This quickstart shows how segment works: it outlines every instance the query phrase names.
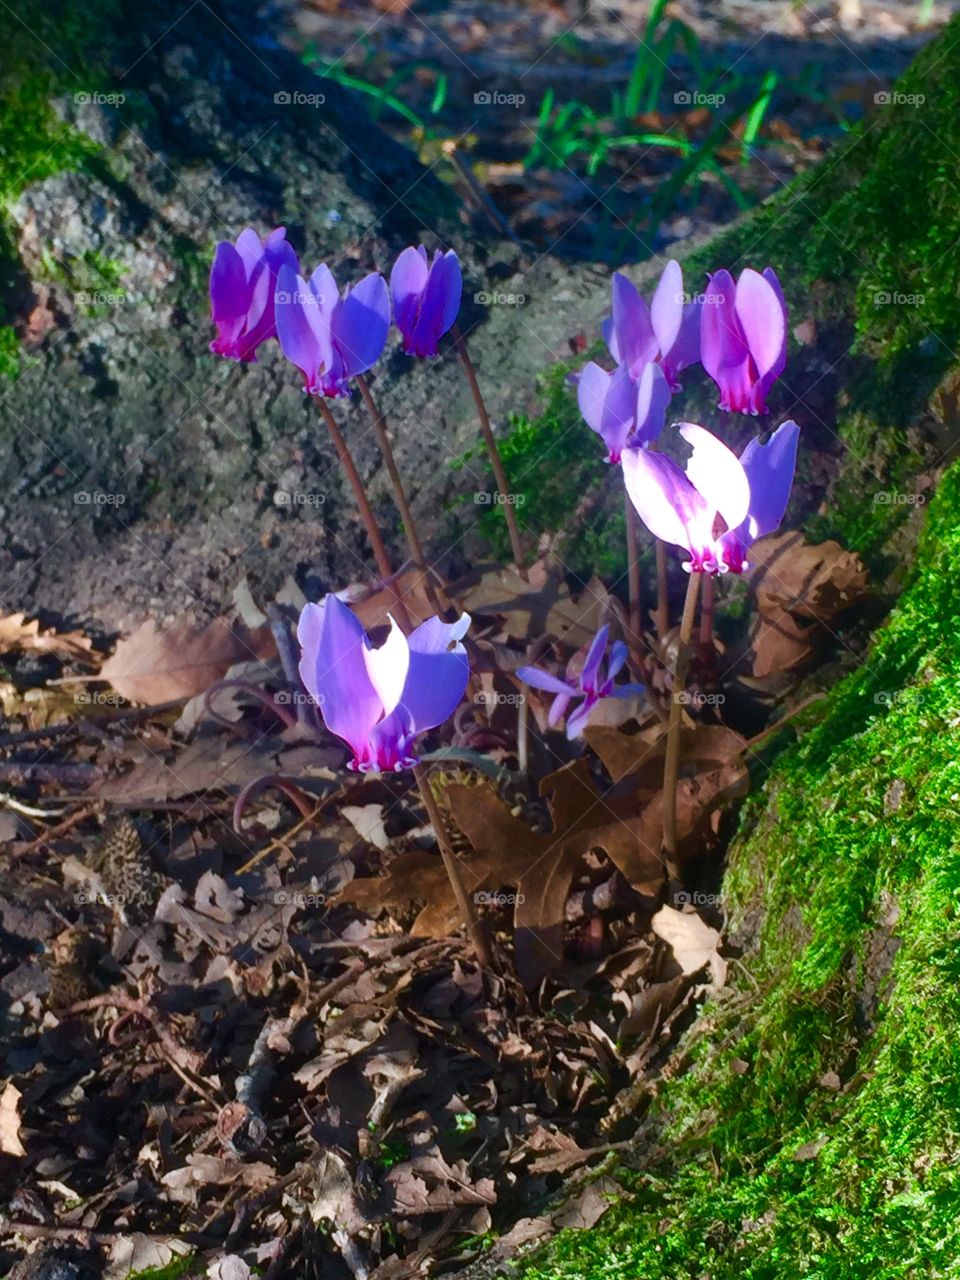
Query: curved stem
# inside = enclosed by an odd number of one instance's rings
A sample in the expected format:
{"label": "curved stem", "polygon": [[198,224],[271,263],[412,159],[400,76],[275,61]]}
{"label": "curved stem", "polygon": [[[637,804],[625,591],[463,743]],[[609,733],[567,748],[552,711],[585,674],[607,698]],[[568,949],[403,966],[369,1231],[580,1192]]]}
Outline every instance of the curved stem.
{"label": "curved stem", "polygon": [[315,396],[329,431],[343,471],[351,487],[372,548],[379,572],[394,600],[394,606],[398,624],[407,634],[411,629],[411,622],[406,607],[396,586],[392,584],[393,572],[380,532],[361,479],[342,433],[325,398],[321,396]]}
{"label": "curved stem", "polygon": [[483,436],[494,474],[498,490],[502,498],[501,504],[506,522],[514,561],[522,580],[528,580],[519,530],[512,504],[509,500],[511,496],[508,482],[487,410],[481,393],[474,366],[468,352],[465,339],[458,326],[454,325],[451,330],[452,338],[463,367],[475,404]]}
{"label": "curved stem", "polygon": [[443,816],[432,790],[427,773],[422,764],[418,763],[412,767],[419,792],[434,830],[446,871],[469,936],[472,940],[481,968],[492,968],[492,956],[485,933],[464,884],[459,861],[449,845],[444,826]]}
{"label": "curved stem", "polygon": [[356,381],[370,416],[382,455],[393,486],[395,499],[403,524],[413,563],[420,574],[430,603],[437,613],[441,613],[444,607],[438,595],[431,571],[426,559],[387,432],[384,419],[363,375],[357,375]]}
{"label": "curved stem", "polygon": [[676,814],[681,740],[682,697],[690,656],[690,645],[700,585],[701,573],[690,572],[679,636],[671,700],[663,783],[663,843],[671,873],[675,871],[677,854]]}

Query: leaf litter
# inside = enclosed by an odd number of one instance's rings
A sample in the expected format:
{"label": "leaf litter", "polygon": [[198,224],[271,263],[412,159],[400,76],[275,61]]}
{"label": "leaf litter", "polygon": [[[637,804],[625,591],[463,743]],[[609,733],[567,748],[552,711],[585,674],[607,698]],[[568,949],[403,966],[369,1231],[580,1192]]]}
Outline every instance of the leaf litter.
{"label": "leaf litter", "polygon": [[[149,619],[96,668],[107,646],[78,632],[0,619],[16,692],[2,749],[26,781],[0,791],[1,812],[17,816],[2,851],[0,978],[8,1022],[0,1092],[1,1253],[10,1261],[31,1245],[91,1250],[108,1276],[197,1255],[208,1275],[238,1278],[300,1253],[378,1280],[412,1275],[434,1260],[450,1269],[484,1254],[493,1262],[561,1227],[593,1224],[617,1192],[608,1157],[628,1144],[698,999],[725,980],[723,916],[689,891],[718,879],[729,813],[747,789],[750,739],[693,704],[684,710],[675,865],[661,854],[663,713],[670,682],[645,671],[648,692],[592,723],[582,744],[532,728],[534,751],[526,775],[517,770],[515,705],[490,693],[517,689],[514,673],[541,634],[555,657],[576,655],[599,625],[619,626],[620,608],[596,582],[574,593],[553,565],[541,561],[526,583],[496,569],[458,583],[456,598],[475,613],[475,699],[427,753],[432,788],[495,950],[495,969],[481,971],[465,938],[426,814],[408,775],[347,775],[343,750],[305,710],[295,675],[282,664],[292,611],[245,602],[241,615],[161,633]],[[862,569],[839,548],[782,547],[773,538],[754,574],[760,608],[825,628],[865,590]],[[383,621],[389,598],[357,588],[367,626]],[[797,651],[757,649],[778,677],[797,668]],[[37,713],[38,699],[73,683],[85,689]]]}

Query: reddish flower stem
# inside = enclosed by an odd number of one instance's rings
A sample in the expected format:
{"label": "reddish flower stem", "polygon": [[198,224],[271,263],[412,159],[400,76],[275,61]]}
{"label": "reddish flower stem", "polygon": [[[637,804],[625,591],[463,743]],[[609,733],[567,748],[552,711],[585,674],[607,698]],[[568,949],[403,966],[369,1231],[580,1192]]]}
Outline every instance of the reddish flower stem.
{"label": "reddish flower stem", "polygon": [[527,581],[527,574],[520,535],[513,507],[508,499],[511,495],[506,474],[477,378],[475,368],[469,355],[465,339],[458,326],[453,325],[451,334],[457,353],[461,361],[475,404],[482,432],[498,490],[503,499],[501,504],[508,531],[514,561],[522,580]]}
{"label": "reddish flower stem", "polygon": [[401,518],[413,562],[422,579],[427,596],[431,605],[439,615],[445,607],[439,598],[431,569],[428,565],[388,435],[384,419],[363,375],[358,375],[356,381],[367,409],[393,486],[395,499]]}
{"label": "reddish flower stem", "polygon": [[677,861],[677,833],[676,829],[677,795],[680,762],[682,699],[690,657],[690,647],[702,573],[690,572],[678,641],[668,727],[663,789],[663,845],[671,872],[675,872]]}
{"label": "reddish flower stem", "polygon": [[315,396],[329,431],[343,471],[351,487],[373,551],[380,575],[394,600],[394,610],[398,624],[407,634],[412,628],[411,620],[402,598],[393,580],[393,570],[389,561],[380,531],[365,491],[363,484],[343,435],[325,398],[321,396]]}
{"label": "reddish flower stem", "polygon": [[446,835],[443,816],[432,790],[427,772],[423,765],[419,763],[412,768],[419,792],[434,830],[444,865],[469,937],[473,944],[481,968],[491,969],[493,965],[492,955],[486,935],[464,883],[459,861],[450,846]]}
{"label": "reddish flower stem", "polygon": [[641,648],[643,626],[641,600],[641,581],[638,545],[639,524],[637,514],[628,493],[625,497],[625,508],[628,576],[629,622],[631,637],[630,650],[635,659]]}

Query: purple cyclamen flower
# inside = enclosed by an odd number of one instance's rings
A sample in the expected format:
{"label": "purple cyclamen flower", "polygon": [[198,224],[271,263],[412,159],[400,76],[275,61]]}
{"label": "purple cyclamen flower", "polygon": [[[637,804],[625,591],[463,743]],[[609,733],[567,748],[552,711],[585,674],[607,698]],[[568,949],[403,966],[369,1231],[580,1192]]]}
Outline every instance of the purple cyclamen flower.
{"label": "purple cyclamen flower", "polygon": [[629,446],[639,447],[655,441],[662,432],[671,395],[669,384],[661,367],[653,363],[646,364],[636,384],[631,378],[626,365],[620,365],[611,374],[593,362],[588,362],[577,379],[578,402],[583,417],[592,430],[601,435],[608,449],[608,462],[619,463],[623,449]]}
{"label": "purple cyclamen flower", "polygon": [[278,273],[276,299],[276,328],[281,347],[288,360],[301,370],[308,394],[341,397],[349,395],[349,379],[371,368],[382,352],[390,327],[390,302],[386,282],[378,272],[371,273],[341,295],[331,270],[323,263],[316,269],[308,282],[292,266],[284,265]]}
{"label": "purple cyclamen flower", "polygon": [[703,366],[720,388],[720,410],[756,415],[767,412],[766,397],[773,383],[782,372],[786,362],[787,312],[785,300],[776,273],[769,267],[761,274],[752,269],[745,269],[735,284],[729,271],[722,269],[711,276],[701,312],[701,357]]}
{"label": "purple cyclamen flower", "polygon": [[428,263],[427,250],[422,246],[408,247],[398,257],[391,272],[390,284],[395,320],[402,337],[405,354],[419,357],[436,357],[439,339],[453,326],[460,308],[462,289],[462,276],[460,263],[455,251],[435,252],[432,263]]}
{"label": "purple cyclamen flower", "polygon": [[298,265],[296,253],[285,238],[285,229],[280,226],[262,240],[253,229],[248,227],[240,234],[235,244],[225,240],[217,244],[210,273],[209,286],[212,318],[218,329],[217,337],[210,343],[210,350],[216,354],[244,362],[255,362],[257,346],[276,335],[274,297],[278,272],[284,265],[296,272]]}
{"label": "purple cyclamen flower", "polygon": [[548,714],[548,725],[555,727],[567,711],[572,700],[579,697],[584,700],[567,718],[566,735],[570,741],[583,733],[593,709],[601,699],[608,697],[622,698],[643,692],[644,686],[637,684],[614,685],[615,678],[627,660],[627,645],[617,640],[611,647],[606,676],[601,678],[600,668],[607,648],[609,626],[603,625],[591,643],[579,673],[573,670],[573,662],[567,665],[567,680],[562,680],[541,668],[528,666],[518,668],[516,674],[523,682],[534,688],[556,695]]}
{"label": "purple cyclamen flower", "polygon": [[680,432],[693,449],[685,470],[666,454],[639,449],[625,449],[622,460],[624,480],[628,494],[642,521],[655,537],[686,550],[691,558],[683,565],[688,571],[711,573],[741,573],[749,566],[746,557],[749,547],[758,538],[775,531],[782,521],[793,481],[799,428],[794,421],[785,421],[763,445],[756,439],[749,443],[740,458],[707,429],[692,423],[679,424]]}
{"label": "purple cyclamen flower", "polygon": [[336,595],[330,594],[319,604],[307,603],[300,616],[297,635],[301,646],[300,677],[317,705],[328,730],[345,741],[354,753],[349,767],[361,771],[397,771],[417,764],[413,743],[418,735],[443,723],[453,713],[463,696],[469,676],[469,659],[461,641],[472,620],[466,613],[450,625],[433,616],[406,637],[391,618],[389,636],[381,647],[373,649],[357,616]]}
{"label": "purple cyclamen flower", "polygon": [[648,363],[655,361],[661,365],[672,391],[679,388],[678,375],[682,370],[700,359],[700,299],[685,300],[682,271],[676,260],[670,260],[665,267],[649,306],[631,281],[619,272],[614,273],[612,284],[612,315],[603,323],[604,338],[614,360],[627,366],[633,379],[638,380]]}

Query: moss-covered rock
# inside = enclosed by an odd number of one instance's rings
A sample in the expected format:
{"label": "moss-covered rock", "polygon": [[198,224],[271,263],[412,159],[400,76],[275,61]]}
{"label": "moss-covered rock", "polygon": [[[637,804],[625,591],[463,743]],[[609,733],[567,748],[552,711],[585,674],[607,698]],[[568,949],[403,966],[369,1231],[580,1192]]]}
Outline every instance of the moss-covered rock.
{"label": "moss-covered rock", "polygon": [[745,948],[725,988],[708,1005],[682,1051],[690,1060],[685,1074],[662,1086],[631,1173],[621,1175],[631,1194],[593,1233],[569,1233],[523,1271],[525,1280],[654,1280],[705,1277],[715,1280],[771,1280],[799,1276],[854,1280],[956,1275],[960,1264],[960,649],[960,464],[947,471],[934,501],[909,584],[862,666],[832,693],[826,716],[773,764],[767,782],[744,814],[723,890],[732,932]]}

